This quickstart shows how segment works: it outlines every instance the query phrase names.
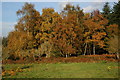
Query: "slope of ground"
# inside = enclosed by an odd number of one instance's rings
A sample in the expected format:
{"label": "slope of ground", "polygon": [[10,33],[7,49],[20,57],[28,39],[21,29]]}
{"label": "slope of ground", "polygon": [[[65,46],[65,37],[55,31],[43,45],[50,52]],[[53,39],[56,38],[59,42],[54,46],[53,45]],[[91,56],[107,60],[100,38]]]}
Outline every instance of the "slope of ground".
{"label": "slope of ground", "polygon": [[3,65],[4,69],[2,74],[3,76],[3,78],[117,78],[118,76],[118,63],[114,62],[107,63],[101,62],[99,63],[46,63],[48,64],[44,63],[36,64],[35,63],[29,64],[9,64]]}

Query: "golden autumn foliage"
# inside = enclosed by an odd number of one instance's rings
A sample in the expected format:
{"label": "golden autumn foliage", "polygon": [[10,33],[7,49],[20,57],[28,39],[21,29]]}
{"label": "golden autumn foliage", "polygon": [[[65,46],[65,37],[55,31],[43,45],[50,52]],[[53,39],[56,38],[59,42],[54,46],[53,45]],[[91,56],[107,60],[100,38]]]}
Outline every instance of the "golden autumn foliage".
{"label": "golden autumn foliage", "polygon": [[[17,68],[13,70],[14,69],[7,70],[3,70],[2,73],[3,78],[5,76],[9,76],[7,75],[12,76],[13,76],[17,74],[18,72],[22,72],[29,71],[31,70],[27,68],[25,69],[18,67]],[[30,66],[28,65],[24,65],[21,67]]]}
{"label": "golden autumn foliage", "polygon": [[109,37],[112,32],[113,36],[115,33],[116,35],[118,31],[117,29],[118,25],[114,24],[112,25],[108,25],[108,23],[109,21],[101,15],[101,13],[97,10],[90,14],[91,13],[84,13],[82,9],[81,10],[79,6],[73,6],[69,4],[59,13],[57,12],[52,8],[46,8],[42,9],[42,14],[41,14],[35,9],[33,4],[25,3],[25,4],[22,9],[17,11],[17,16],[18,14],[19,18],[17,25],[15,25],[15,31],[9,33],[8,39],[8,43],[7,47],[9,51],[7,52],[11,55],[13,55],[17,58],[18,57],[21,59],[23,59],[31,56],[35,58],[37,56],[41,57],[44,54],[46,54],[46,57],[51,57],[52,53],[54,55],[56,55],[60,53],[60,56],[67,57],[73,54],[77,54],[76,55],[80,54],[84,54],[84,55],[89,53],[91,54],[95,54],[95,52],[97,49],[104,48],[106,45],[106,41],[105,40],[108,35]]}

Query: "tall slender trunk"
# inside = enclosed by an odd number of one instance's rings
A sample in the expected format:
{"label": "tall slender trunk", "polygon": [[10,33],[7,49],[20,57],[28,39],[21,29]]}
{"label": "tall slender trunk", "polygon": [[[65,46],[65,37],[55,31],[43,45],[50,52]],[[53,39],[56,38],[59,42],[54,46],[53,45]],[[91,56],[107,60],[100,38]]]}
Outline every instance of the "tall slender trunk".
{"label": "tall slender trunk", "polygon": [[86,43],[84,53],[85,56],[87,48],[87,43]]}
{"label": "tall slender trunk", "polygon": [[93,53],[95,56],[95,44],[93,44]]}
{"label": "tall slender trunk", "polygon": [[89,55],[91,55],[91,51],[90,47],[91,47],[89,43]]}
{"label": "tall slender trunk", "polygon": [[120,57],[118,51],[117,54],[117,59],[119,59]]}
{"label": "tall slender trunk", "polygon": [[68,57],[66,53],[66,59]]}

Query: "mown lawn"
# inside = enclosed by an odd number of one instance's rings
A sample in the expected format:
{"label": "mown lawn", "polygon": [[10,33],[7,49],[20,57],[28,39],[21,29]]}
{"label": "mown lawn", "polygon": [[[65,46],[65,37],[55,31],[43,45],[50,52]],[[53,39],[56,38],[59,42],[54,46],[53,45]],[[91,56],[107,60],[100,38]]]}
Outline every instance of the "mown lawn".
{"label": "mown lawn", "polygon": [[[118,76],[118,63],[116,62],[111,62],[107,63],[103,61],[104,62],[96,63],[44,63],[36,64],[38,63],[26,64],[7,64],[3,65],[6,72],[3,77],[4,78],[117,78]],[[10,73],[14,75],[12,75],[8,74],[7,71],[13,71]]]}

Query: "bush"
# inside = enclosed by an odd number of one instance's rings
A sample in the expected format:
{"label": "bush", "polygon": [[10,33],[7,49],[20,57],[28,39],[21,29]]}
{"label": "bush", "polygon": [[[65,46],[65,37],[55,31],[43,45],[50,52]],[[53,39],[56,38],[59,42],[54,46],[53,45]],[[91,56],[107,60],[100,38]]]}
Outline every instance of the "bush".
{"label": "bush", "polygon": [[0,53],[2,53],[2,60],[5,60],[9,58],[10,56],[9,52],[8,54],[8,49],[6,47],[2,47],[2,51]]}

